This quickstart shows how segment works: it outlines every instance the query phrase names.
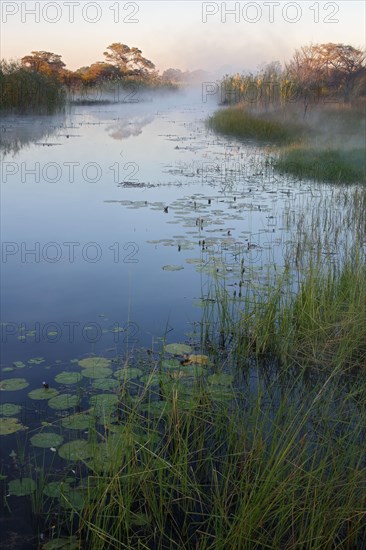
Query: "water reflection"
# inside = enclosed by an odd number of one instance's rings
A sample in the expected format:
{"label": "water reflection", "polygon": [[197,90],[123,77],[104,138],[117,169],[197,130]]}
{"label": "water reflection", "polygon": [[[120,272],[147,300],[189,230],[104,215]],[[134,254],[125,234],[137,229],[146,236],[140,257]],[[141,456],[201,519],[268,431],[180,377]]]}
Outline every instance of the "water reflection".
{"label": "water reflection", "polygon": [[15,155],[22,149],[32,144],[36,143],[42,146],[46,146],[51,147],[57,144],[51,140],[59,130],[65,124],[65,116],[63,115],[48,117],[4,117],[0,129],[0,153],[4,155],[10,154]]}

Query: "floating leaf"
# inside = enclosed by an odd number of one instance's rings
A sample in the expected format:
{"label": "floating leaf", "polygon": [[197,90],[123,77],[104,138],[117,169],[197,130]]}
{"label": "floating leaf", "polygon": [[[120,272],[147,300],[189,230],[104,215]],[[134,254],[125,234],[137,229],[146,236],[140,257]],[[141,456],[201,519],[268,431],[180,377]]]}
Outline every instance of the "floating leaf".
{"label": "floating leaf", "polygon": [[72,461],[83,460],[89,458],[93,455],[93,447],[86,440],[78,439],[64,444],[59,448],[58,453],[61,458]]}
{"label": "floating leaf", "polygon": [[100,378],[102,379],[97,379],[92,383],[93,388],[103,390],[111,390],[115,389],[118,385],[119,384],[118,380],[111,378]]}
{"label": "floating leaf", "polygon": [[120,380],[123,379],[126,381],[131,379],[140,377],[143,373],[143,372],[140,368],[126,367],[128,368],[123,368],[118,370],[114,372],[114,376]]}
{"label": "floating leaf", "polygon": [[225,386],[229,386],[232,384],[234,377],[233,375],[222,373],[217,373],[208,377],[208,381],[212,384],[215,385]]}
{"label": "floating leaf", "polygon": [[90,415],[82,413],[71,415],[62,419],[61,423],[63,427],[70,429],[83,430],[89,428],[91,420]]}
{"label": "floating leaf", "polygon": [[21,411],[21,407],[22,406],[11,403],[5,403],[0,405],[0,415],[3,416],[12,416],[17,414]]}
{"label": "floating leaf", "polygon": [[184,269],[184,267],[180,265],[166,265],[162,267],[163,270],[168,271],[179,271]]}
{"label": "floating leaf", "polygon": [[21,390],[29,386],[29,382],[28,382],[23,378],[9,378],[11,379],[2,380],[0,383],[0,390],[5,391],[14,391]]}
{"label": "floating leaf", "polygon": [[118,400],[118,396],[114,394],[98,394],[90,398],[90,403],[94,408],[94,413],[98,416],[106,415],[110,415],[115,410]]}
{"label": "floating leaf", "polygon": [[16,496],[24,496],[32,494],[36,489],[36,483],[30,478],[24,478],[20,479],[13,480],[9,482],[9,494]]}
{"label": "floating leaf", "polygon": [[3,373],[4,372],[11,372],[15,370],[15,368],[11,367],[5,367],[1,369]]}
{"label": "floating leaf", "polygon": [[56,433],[50,432],[40,432],[30,438],[31,444],[36,447],[47,448],[55,447],[59,446],[63,442],[64,438]]}
{"label": "floating leaf", "polygon": [[186,359],[182,363],[182,365],[189,365],[194,364],[203,365],[207,365],[209,364],[209,360],[208,356],[204,355],[188,355]]}
{"label": "floating leaf", "polygon": [[172,344],[167,344],[165,347],[165,351],[171,354],[178,355],[182,355],[189,354],[192,350],[192,349],[189,345],[178,343],[170,343]]}
{"label": "floating leaf", "polygon": [[44,488],[44,494],[47,496],[54,498],[58,498],[63,494],[68,493],[70,490],[70,486],[67,482],[63,481],[55,481],[47,484]]}
{"label": "floating leaf", "polygon": [[72,372],[64,371],[60,373],[55,377],[55,381],[62,384],[75,384],[79,382],[82,378],[81,374],[78,372]]}
{"label": "floating leaf", "polygon": [[13,362],[13,365],[17,368],[22,368],[26,367],[25,363],[21,361],[17,361]]}
{"label": "floating leaf", "polygon": [[181,368],[181,362],[176,359],[165,359],[161,361],[161,366],[164,368],[173,369],[177,368]]}
{"label": "floating leaf", "polygon": [[51,540],[42,546],[43,550],[78,550],[80,547],[79,543],[75,536],[71,536],[67,538],[56,538]]}
{"label": "floating leaf", "polygon": [[79,402],[79,398],[77,395],[67,394],[61,394],[49,400],[48,404],[51,408],[61,410],[75,407],[77,406]]}
{"label": "floating leaf", "polygon": [[30,359],[28,362],[31,364],[35,364],[37,365],[42,363],[46,361],[45,360],[43,357],[37,357]]}
{"label": "floating leaf", "polygon": [[[85,501],[88,496],[88,489],[81,487],[77,487],[75,488],[71,488],[69,492],[60,495],[60,503],[63,508],[76,510],[80,510],[84,507]],[[65,549],[70,547],[64,546]]]}
{"label": "floating leaf", "polygon": [[23,425],[21,424],[17,418],[9,417],[0,417],[0,435],[8,435],[14,433],[18,431],[28,429]]}
{"label": "floating leaf", "polygon": [[83,368],[92,368],[97,367],[101,368],[103,367],[107,367],[111,364],[111,360],[109,360],[103,357],[89,357],[91,358],[86,358],[79,361],[78,362],[79,366]]}
{"label": "floating leaf", "polygon": [[28,393],[28,397],[31,399],[36,400],[47,400],[57,396],[60,393],[54,388],[37,388]]}
{"label": "floating leaf", "polygon": [[109,368],[105,367],[92,367],[81,370],[81,374],[85,377],[95,379],[101,378],[105,378],[110,377],[113,371]]}

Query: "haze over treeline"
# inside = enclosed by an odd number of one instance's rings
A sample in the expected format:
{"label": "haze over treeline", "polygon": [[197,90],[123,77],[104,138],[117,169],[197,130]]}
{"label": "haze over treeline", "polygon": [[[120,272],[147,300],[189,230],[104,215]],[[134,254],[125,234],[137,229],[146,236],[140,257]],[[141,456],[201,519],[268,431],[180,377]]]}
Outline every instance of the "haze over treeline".
{"label": "haze over treeline", "polygon": [[[183,71],[175,68],[166,69],[161,75],[153,61],[146,57],[138,47],[131,47],[118,41],[108,45],[103,53],[104,59],[72,71],[67,68],[60,54],[42,50],[34,51],[17,61],[0,61],[1,107],[26,111],[44,105],[49,111],[63,104],[67,92],[80,91],[100,85],[138,86],[149,89],[175,89],[192,84],[202,84],[216,81],[215,77],[202,70]],[[221,81],[221,102],[226,103],[238,103],[244,99],[257,105],[273,103],[292,97],[302,98],[306,104],[315,96],[337,97],[346,103],[365,95],[366,81],[365,52],[359,48],[345,44],[326,43],[306,45],[295,51],[291,59],[284,67],[277,61],[264,65],[255,73],[227,74]]]}

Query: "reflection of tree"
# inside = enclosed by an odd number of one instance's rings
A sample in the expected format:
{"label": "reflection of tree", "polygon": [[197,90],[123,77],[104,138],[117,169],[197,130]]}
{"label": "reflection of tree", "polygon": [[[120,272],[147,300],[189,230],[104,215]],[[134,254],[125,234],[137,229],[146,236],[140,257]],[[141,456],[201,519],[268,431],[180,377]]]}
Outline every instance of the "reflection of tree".
{"label": "reflection of tree", "polygon": [[58,119],[52,119],[52,124],[47,125],[34,118],[23,120],[17,120],[10,117],[7,121],[5,117],[0,127],[0,153],[5,155],[10,153],[17,154],[22,148],[51,136],[58,130],[56,125],[61,123]]}
{"label": "reflection of tree", "polygon": [[142,133],[142,129],[149,124],[154,120],[154,116],[150,114],[150,115],[141,116],[133,117],[126,118],[122,120],[115,121],[111,124],[107,126],[107,130],[109,134],[109,136],[116,140],[121,140],[126,139],[131,136],[137,136]]}

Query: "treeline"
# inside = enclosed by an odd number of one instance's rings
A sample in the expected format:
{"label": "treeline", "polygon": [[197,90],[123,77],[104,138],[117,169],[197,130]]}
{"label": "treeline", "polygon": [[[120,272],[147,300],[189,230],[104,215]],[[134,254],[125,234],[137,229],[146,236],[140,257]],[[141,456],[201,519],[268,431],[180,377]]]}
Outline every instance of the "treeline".
{"label": "treeline", "polygon": [[3,59],[0,63],[0,110],[12,110],[18,112],[51,112],[63,106],[67,97],[83,96],[84,91],[99,87],[110,88],[117,85],[124,88],[177,88],[176,84],[159,75],[154,63],[143,56],[140,49],[119,43],[112,43],[104,53],[105,61],[100,61],[73,71],[67,69],[60,55],[45,51],[34,51],[29,55],[25,56],[18,62],[8,62]]}
{"label": "treeline", "polygon": [[245,103],[249,106],[264,108],[285,104],[303,102],[305,114],[309,104],[324,102],[339,102],[348,103],[366,97],[366,78],[365,53],[361,50],[348,45],[328,43],[306,46],[296,51],[289,63],[283,69],[279,62],[274,62],[267,65],[255,74],[245,75],[236,74],[231,76],[227,75],[221,80],[221,103],[226,104]]}

